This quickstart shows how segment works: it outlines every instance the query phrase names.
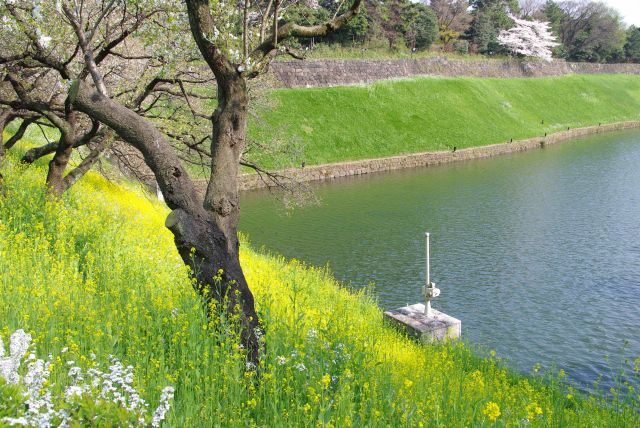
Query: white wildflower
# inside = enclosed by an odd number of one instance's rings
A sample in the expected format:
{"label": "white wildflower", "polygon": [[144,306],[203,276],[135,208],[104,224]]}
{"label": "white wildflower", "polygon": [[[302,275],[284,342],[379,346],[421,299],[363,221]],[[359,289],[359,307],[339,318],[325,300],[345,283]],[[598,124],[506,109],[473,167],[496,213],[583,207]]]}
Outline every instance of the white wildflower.
{"label": "white wildflower", "polygon": [[286,357],[282,356],[277,356],[276,361],[278,365],[282,365],[286,364],[287,360]]}
{"label": "white wildflower", "polygon": [[5,357],[4,345],[0,342],[0,374],[9,384],[16,384],[20,381],[20,377],[18,371],[20,367],[21,361],[26,353],[31,342],[31,336],[20,329],[13,333],[10,338],[9,355]]}
{"label": "white wildflower", "polygon": [[301,362],[299,363],[298,363],[293,367],[302,372],[306,370],[306,366]]}
{"label": "white wildflower", "polygon": [[85,391],[82,387],[78,386],[69,386],[65,391],[65,397],[68,399],[77,397],[81,397]]}
{"label": "white wildflower", "polygon": [[[82,370],[72,361],[66,361],[70,367],[67,373],[70,384],[66,386],[62,395],[54,397],[50,388],[45,382],[50,374],[52,354],[47,361],[36,359],[34,350],[25,358],[31,343],[31,336],[22,330],[18,330],[10,338],[9,355],[6,355],[4,344],[0,338],[0,375],[9,382],[18,386],[23,392],[23,413],[0,418],[0,425],[38,427],[52,427],[55,420],[58,426],[65,428],[74,424],[68,411],[64,409],[56,409],[53,403],[62,400],[67,401],[90,394],[98,406],[102,402],[115,403],[137,420],[139,427],[146,426],[151,418],[155,427],[159,426],[169,410],[174,391],[172,387],[168,387],[163,390],[159,406],[152,415],[149,414],[148,405],[132,385],[134,380],[133,365],[125,366],[116,358],[110,355],[111,364],[108,371],[104,372],[95,367],[86,371],[87,382],[85,382]],[[28,366],[24,376],[20,377],[19,368],[23,362]],[[96,397],[92,391],[99,391]],[[97,357],[92,354],[92,361]]]}
{"label": "white wildflower", "polygon": [[[264,331],[259,327],[255,327],[254,329],[254,333],[257,339],[258,340],[260,341],[264,336]],[[240,72],[240,67],[238,69]]]}
{"label": "white wildflower", "polygon": [[78,381],[82,381],[83,379],[82,374],[82,370],[78,367],[72,367],[68,372],[68,376],[77,380]]}
{"label": "white wildflower", "polygon": [[13,358],[17,358],[22,359],[26,353],[33,337],[21,329],[15,332],[11,335],[10,340],[10,353]]}
{"label": "white wildflower", "polygon": [[152,422],[152,427],[159,427],[161,423],[164,419],[170,407],[169,401],[173,399],[174,393],[174,388],[169,386],[163,389],[161,396],[159,405],[154,412]]}
{"label": "white wildflower", "polygon": [[13,418],[6,417],[1,420],[6,423],[10,426],[29,426],[29,422],[25,417]]}

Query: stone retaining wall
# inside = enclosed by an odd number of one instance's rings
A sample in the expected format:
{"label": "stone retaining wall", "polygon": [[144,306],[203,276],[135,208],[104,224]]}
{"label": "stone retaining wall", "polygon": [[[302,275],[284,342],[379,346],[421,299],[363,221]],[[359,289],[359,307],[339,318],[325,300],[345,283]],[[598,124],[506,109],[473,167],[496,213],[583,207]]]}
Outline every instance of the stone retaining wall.
{"label": "stone retaining wall", "polygon": [[452,77],[460,76],[514,78],[556,76],[571,74],[640,74],[640,64],[616,64],[570,63],[558,59],[552,62],[538,61],[475,59],[449,59],[445,57],[430,57],[428,58],[388,60],[329,60],[286,62],[274,62],[271,66],[271,72],[280,87],[288,88],[340,86],[371,83],[378,80],[404,78],[429,75]]}
{"label": "stone retaining wall", "polygon": [[[534,149],[576,138],[582,136],[599,133],[640,127],[640,121],[629,121],[610,124],[573,129],[552,134],[545,137],[537,137],[510,143],[505,143],[461,149],[454,152],[450,151],[427,152],[382,158],[313,166],[308,166],[304,168],[293,168],[281,171],[279,173],[300,182],[304,182],[350,176],[409,168],[433,166],[447,163],[484,158]],[[239,188],[243,190],[266,187],[266,185],[257,174],[241,174],[239,178]],[[203,192],[206,187],[206,182],[202,181],[198,184]]]}

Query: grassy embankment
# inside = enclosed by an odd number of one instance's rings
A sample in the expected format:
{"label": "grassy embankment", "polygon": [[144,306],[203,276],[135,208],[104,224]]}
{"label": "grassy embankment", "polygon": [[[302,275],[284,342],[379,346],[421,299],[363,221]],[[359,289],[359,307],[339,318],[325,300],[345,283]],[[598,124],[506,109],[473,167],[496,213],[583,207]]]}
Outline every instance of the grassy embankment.
{"label": "grassy embankment", "polygon": [[276,136],[288,141],[298,141],[294,145],[302,148],[304,154],[293,161],[286,156],[264,158],[260,161],[272,168],[296,166],[303,160],[309,165],[389,156],[426,151],[447,150],[498,143],[538,136],[571,128],[640,119],[640,77],[627,75],[573,75],[564,77],[525,79],[452,78],[423,78],[379,82],[371,85],[312,89],[281,89],[273,92],[278,101],[278,107],[262,115],[268,126],[253,126],[250,133],[256,140],[267,141]]}
{"label": "grassy embankment", "polygon": [[47,202],[43,190],[43,166],[16,167],[14,155],[3,167],[4,194],[0,199],[0,335],[6,340],[11,331],[22,328],[34,334],[39,356],[56,355],[51,381],[57,388],[68,370],[60,356],[62,347],[70,348],[64,357],[87,369],[96,363],[89,357],[93,352],[104,368],[110,353],[135,367],[135,384],[153,407],[162,387],[169,384],[176,387],[175,399],[167,420],[170,426],[396,426],[557,426],[639,426],[638,396],[613,394],[615,401],[606,402],[594,396],[584,397],[563,385],[557,372],[524,377],[511,372],[492,359],[479,359],[463,344],[423,346],[410,341],[383,323],[380,310],[369,296],[348,293],[325,271],[244,248],[241,257],[267,331],[262,382],[254,383],[252,372],[244,373],[242,353],[216,320],[207,322],[163,222],[168,211],[135,191],[119,187],[92,173],[83,179],[58,203]]}
{"label": "grassy embankment", "polygon": [[[420,51],[412,53],[410,49],[405,47],[397,49],[391,50],[385,45],[379,46],[374,45],[359,47],[344,47],[333,45],[318,44],[313,50],[304,50],[305,60],[348,60],[371,59],[379,60],[406,59],[414,59],[434,57],[443,57],[455,59],[462,59],[471,61],[476,60],[499,59],[506,59],[509,57],[494,56],[490,58],[482,55],[459,54],[454,52],[430,51]],[[277,61],[293,61],[291,56],[283,54],[276,58]]]}

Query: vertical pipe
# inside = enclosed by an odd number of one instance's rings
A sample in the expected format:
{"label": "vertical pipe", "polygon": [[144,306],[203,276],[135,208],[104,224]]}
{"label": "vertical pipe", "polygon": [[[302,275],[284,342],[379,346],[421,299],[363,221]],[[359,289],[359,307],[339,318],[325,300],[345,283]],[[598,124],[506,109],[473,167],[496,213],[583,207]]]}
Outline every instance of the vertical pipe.
{"label": "vertical pipe", "polygon": [[430,251],[429,244],[430,244],[429,240],[430,234],[427,232],[425,232],[425,236],[426,262],[426,274],[425,297],[425,304],[424,313],[427,317],[431,316],[431,311],[430,298],[427,296],[428,292],[427,290],[430,286]]}
{"label": "vertical pipe", "polygon": [[426,286],[429,287],[430,281],[430,233],[426,232],[425,231],[426,245]]}

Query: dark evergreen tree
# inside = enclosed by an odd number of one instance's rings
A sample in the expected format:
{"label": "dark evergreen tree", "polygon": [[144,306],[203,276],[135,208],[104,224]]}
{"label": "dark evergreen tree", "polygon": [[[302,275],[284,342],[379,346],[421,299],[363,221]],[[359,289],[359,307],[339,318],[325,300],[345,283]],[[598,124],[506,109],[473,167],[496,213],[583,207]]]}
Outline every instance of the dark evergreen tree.
{"label": "dark evergreen tree", "polygon": [[490,55],[503,52],[503,48],[497,43],[497,37],[500,31],[509,28],[513,26],[513,21],[509,18],[509,14],[518,12],[518,5],[517,0],[471,0],[470,4],[473,9],[473,22],[470,31],[470,37],[478,52]]}
{"label": "dark evergreen tree", "polygon": [[428,49],[438,36],[438,28],[436,16],[432,9],[423,4],[417,3],[413,3],[406,6],[404,15],[404,19],[406,23],[405,34],[405,39],[408,47],[419,50]]}
{"label": "dark evergreen tree", "polygon": [[627,30],[627,35],[626,42],[624,46],[625,59],[627,62],[640,63],[640,28],[632,26]]}
{"label": "dark evergreen tree", "polygon": [[560,43],[553,51],[554,57],[564,58],[566,55],[566,48],[562,42],[561,33],[561,29],[562,21],[565,15],[563,10],[555,0],[547,0],[542,10],[542,14],[541,18],[549,23],[552,34],[556,37],[558,43]]}

